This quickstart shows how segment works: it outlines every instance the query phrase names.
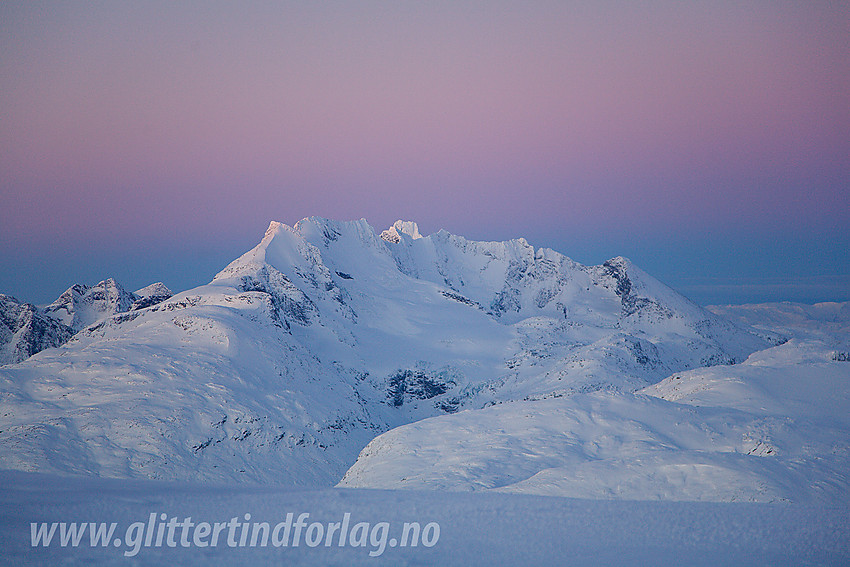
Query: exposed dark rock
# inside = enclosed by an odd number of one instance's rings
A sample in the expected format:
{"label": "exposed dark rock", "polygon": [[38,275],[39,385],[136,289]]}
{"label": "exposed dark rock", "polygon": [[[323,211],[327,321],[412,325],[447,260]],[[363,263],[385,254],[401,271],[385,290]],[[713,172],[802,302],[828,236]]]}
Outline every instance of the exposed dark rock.
{"label": "exposed dark rock", "polygon": [[651,300],[636,295],[633,291],[632,283],[628,275],[625,263],[620,258],[605,261],[602,266],[605,274],[614,280],[615,284],[615,293],[620,297],[623,310],[623,316],[633,315],[643,308],[654,304]]}
{"label": "exposed dark rock", "polygon": [[476,302],[461,295],[453,292],[444,291],[439,292],[445,297],[453,300],[473,307],[480,308],[480,305]]}
{"label": "exposed dark rock", "polygon": [[430,376],[420,370],[402,370],[390,377],[387,392],[388,403],[396,408],[403,405],[406,399],[418,399],[423,400],[433,398],[447,392],[450,387],[454,385],[453,381]]}
{"label": "exposed dark rock", "polygon": [[284,274],[265,264],[254,276],[242,276],[241,283],[237,288],[241,291],[257,291],[265,293],[270,296],[273,308],[273,318],[279,321],[292,321],[304,325],[310,325],[312,319],[318,311],[312,300],[292,283]]}

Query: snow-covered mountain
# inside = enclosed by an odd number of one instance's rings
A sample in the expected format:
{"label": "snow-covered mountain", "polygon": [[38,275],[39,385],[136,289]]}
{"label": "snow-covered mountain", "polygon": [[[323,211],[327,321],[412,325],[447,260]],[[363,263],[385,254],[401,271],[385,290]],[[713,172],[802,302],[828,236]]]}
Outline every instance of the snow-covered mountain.
{"label": "snow-covered mountain", "polygon": [[43,308],[20,302],[13,297],[0,294],[0,365],[17,363],[45,349],[57,347],[63,344],[84,327],[100,322],[116,314],[152,306],[171,297],[172,293],[164,284],[158,282],[131,293],[127,291],[111,277],[93,286],[74,284],[51,304]]}
{"label": "snow-covered mountain", "polygon": [[102,321],[116,314],[151,306],[171,297],[172,293],[163,283],[157,282],[135,292],[128,292],[111,277],[93,286],[78,284],[71,286],[52,303],[44,308],[44,314],[70,327],[76,332],[88,326]]}
{"label": "snow-covered mountain", "polygon": [[133,292],[135,299],[129,309],[131,311],[141,309],[155,305],[170,298],[174,295],[172,291],[161,282],[156,282]]}
{"label": "snow-covered mountain", "polygon": [[0,294],[0,366],[19,362],[46,348],[58,347],[69,339],[74,332],[71,328],[46,316],[34,305],[20,302],[12,296]]}
{"label": "snow-covered mountain", "polygon": [[[574,435],[587,458],[612,454],[625,445],[621,465],[647,447],[660,445],[644,472],[651,476],[678,449],[700,452],[704,461],[716,455],[701,449],[722,435],[741,436],[751,428],[745,417],[728,423],[710,413],[633,393],[673,375],[708,366],[734,368],[754,352],[782,343],[785,338],[769,329],[751,330],[699,307],[624,259],[616,257],[600,266],[583,266],[550,249],[535,249],[524,240],[476,242],[442,231],[423,237],[414,223],[400,221],[379,235],[366,221],[342,222],[310,217],[291,227],[273,221],[259,244],[226,267],[209,283],[146,308],[119,312],[78,332],[70,342],[0,371],[0,446],[6,468],[102,476],[251,481],[318,486],[337,484],[375,486],[376,479],[390,479],[369,457],[379,445],[393,448],[389,455],[434,451],[466,462],[466,486],[492,487],[517,486],[523,473],[565,474],[572,464],[562,442],[534,432],[584,430]],[[731,457],[711,471],[692,459],[673,463],[704,472],[704,484],[670,482],[668,492],[686,500],[690,488],[706,499],[747,498],[753,493],[784,497],[781,491],[712,492],[713,470],[758,484],[761,472],[743,473]],[[486,430],[478,439],[489,444],[495,434],[503,445],[492,453],[456,452],[449,440],[475,428]],[[417,484],[417,488],[458,488],[451,465],[442,477]],[[677,442],[673,422],[693,419],[701,434]],[[489,480],[494,459],[514,468]],[[428,434],[408,437],[409,428],[427,428]],[[414,445],[430,435],[433,446]],[[592,439],[600,430],[612,441]],[[744,441],[722,443],[744,449]],[[412,460],[414,470],[426,461]]]}

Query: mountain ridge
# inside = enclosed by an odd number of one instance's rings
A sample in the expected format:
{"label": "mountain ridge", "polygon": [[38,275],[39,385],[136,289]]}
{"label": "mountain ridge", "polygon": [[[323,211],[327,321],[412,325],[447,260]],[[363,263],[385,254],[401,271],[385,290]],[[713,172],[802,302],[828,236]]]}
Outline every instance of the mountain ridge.
{"label": "mountain ridge", "polygon": [[364,447],[379,434],[417,421],[504,404],[565,400],[591,392],[632,393],[682,370],[738,362],[782,339],[765,331],[755,334],[704,310],[620,257],[599,266],[583,266],[552,250],[532,248],[523,238],[504,242],[476,242],[442,231],[423,237],[414,223],[401,221],[379,234],[365,220],[344,222],[311,217],[290,226],[272,221],[259,244],[223,268],[210,282],[143,309],[120,312],[81,330],[66,344],[0,370],[3,397],[0,442],[10,467],[58,473],[127,477],[244,481],[317,486],[336,485]]}

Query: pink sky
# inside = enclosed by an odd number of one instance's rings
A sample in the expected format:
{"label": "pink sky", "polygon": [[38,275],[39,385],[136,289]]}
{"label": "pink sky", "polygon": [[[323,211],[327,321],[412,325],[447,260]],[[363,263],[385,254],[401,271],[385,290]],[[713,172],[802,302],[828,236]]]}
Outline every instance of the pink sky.
{"label": "pink sky", "polygon": [[850,218],[850,8],[842,2],[646,2],[222,3],[107,3],[9,2],[0,7],[0,235],[7,250],[41,250],[55,242],[81,247],[210,240],[260,234],[270,218],[292,223],[309,214],[344,219],[364,217],[380,228],[398,218],[414,218],[428,232],[443,227],[458,233],[491,238],[605,234],[626,229],[655,238],[686,231],[694,235],[741,229],[788,238],[803,231],[839,237]]}

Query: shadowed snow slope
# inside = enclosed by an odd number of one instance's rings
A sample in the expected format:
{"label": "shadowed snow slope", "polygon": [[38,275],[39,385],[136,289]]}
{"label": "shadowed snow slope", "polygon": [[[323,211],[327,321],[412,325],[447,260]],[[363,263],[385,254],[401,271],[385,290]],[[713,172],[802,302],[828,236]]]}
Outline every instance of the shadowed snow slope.
{"label": "shadowed snow slope", "polygon": [[[783,340],[767,330],[754,332],[698,307],[621,257],[587,268],[547,248],[535,250],[523,239],[501,242],[474,242],[442,231],[423,237],[414,223],[401,221],[380,235],[364,220],[345,223],[310,217],[291,227],[273,221],[259,244],[222,270],[210,283],[149,306],[117,313],[82,330],[61,348],[44,351],[17,365],[0,368],[0,449],[6,469],[117,477],[252,481],[327,487],[339,481],[361,451],[378,434],[432,417],[427,423],[458,424],[516,411],[505,451],[492,458],[514,455],[508,471],[480,479],[463,472],[468,486],[507,487],[541,472],[571,466],[578,453],[559,440],[543,439],[539,450],[546,467],[532,467],[538,449],[526,450],[518,416],[526,411],[563,424],[605,423],[616,442],[597,451],[612,459],[619,442],[626,460],[644,445],[669,444],[651,454],[672,472],[661,497],[683,497],[676,487],[698,485],[698,497],[784,497],[780,489],[760,488],[761,468],[736,469],[732,460],[714,465],[728,488],[738,477],[758,486],[749,492],[710,491],[711,476],[696,460],[671,458],[674,449],[704,452],[704,439],[677,440],[657,418],[638,426],[645,413],[685,420],[693,409],[630,394],[674,374],[709,366],[733,364]],[[696,411],[698,423],[735,437],[750,430],[746,415],[727,425]],[[723,440],[723,447],[736,447],[744,442]],[[429,486],[450,486],[444,478]],[[685,472],[692,484],[678,480]],[[587,425],[587,436],[599,431]]]}

